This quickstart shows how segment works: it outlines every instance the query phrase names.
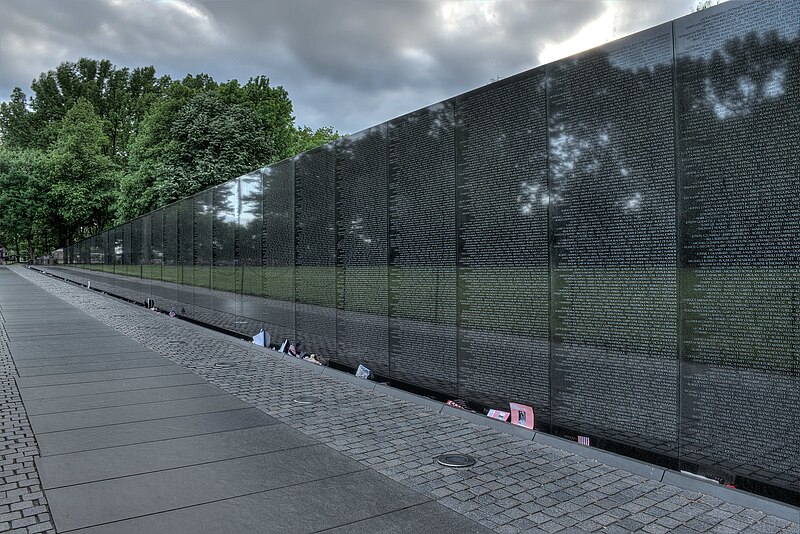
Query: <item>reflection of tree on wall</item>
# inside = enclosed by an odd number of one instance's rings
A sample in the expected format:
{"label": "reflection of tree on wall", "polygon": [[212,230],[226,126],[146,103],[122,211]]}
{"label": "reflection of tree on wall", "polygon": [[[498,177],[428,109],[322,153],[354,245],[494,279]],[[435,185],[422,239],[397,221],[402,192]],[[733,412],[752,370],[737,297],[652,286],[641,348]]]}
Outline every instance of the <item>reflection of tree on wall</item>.
{"label": "reflection of tree on wall", "polygon": [[800,53],[799,38],[787,39],[774,32],[760,35],[756,32],[729,40],[708,58],[681,58],[678,63],[680,116],[679,133],[683,143],[681,163],[684,174],[685,246],[682,259],[685,266],[703,271],[690,271],[689,320],[702,322],[707,330],[723,333],[730,342],[716,345],[713,354],[701,345],[692,345],[691,357],[718,359],[730,364],[797,371],[798,337],[798,266],[800,262],[800,149]]}
{"label": "reflection of tree on wall", "polygon": [[405,304],[396,306],[393,313],[446,324],[455,324],[455,214],[454,134],[455,122],[453,101],[447,101],[412,113],[389,125],[390,160],[390,206],[393,231],[390,253],[390,274],[397,280],[403,279],[393,299],[398,302],[413,298],[414,302],[426,302],[425,307],[411,306],[410,299]]}
{"label": "reflection of tree on wall", "polygon": [[289,301],[294,299],[294,195],[294,160],[286,160],[264,169],[263,182],[263,202],[262,207],[263,221],[262,244],[262,259],[263,273],[262,284],[265,296]]}
{"label": "reflection of tree on wall", "polygon": [[260,267],[262,254],[261,248],[262,224],[261,214],[262,210],[262,195],[261,172],[259,171],[240,177],[239,182],[239,191],[237,212],[239,217],[237,222],[239,230],[237,259],[242,265],[250,267]]}
{"label": "reflection of tree on wall", "polygon": [[213,260],[215,266],[233,266],[236,255],[236,235],[237,217],[235,205],[238,201],[238,181],[234,180],[213,188],[213,247],[214,251]]}
{"label": "reflection of tree on wall", "polygon": [[683,453],[688,461],[716,465],[711,471],[757,479],[797,491],[800,472],[796,439],[800,345],[798,306],[800,286],[800,130],[800,38],[756,32],[730,39],[708,56],[679,57],[677,79],[681,152],[683,219],[682,235],[684,364],[682,425],[685,430]]}
{"label": "reflection of tree on wall", "polygon": [[553,333],[551,387],[552,419],[556,425],[604,436],[642,448],[675,449],[677,413],[675,196],[672,43],[670,28],[661,27],[616,46],[589,52],[548,66],[549,169],[553,267],[552,278]]}
{"label": "reflection of tree on wall", "polygon": [[[140,265],[143,256],[142,252],[143,244],[142,236],[143,228],[143,220],[141,218],[131,221],[130,257],[129,261],[130,265]],[[132,272],[140,274],[140,271],[134,270]]]}
{"label": "reflection of tree on wall", "polygon": [[296,203],[298,211],[296,215],[298,235],[303,234],[298,241],[297,255],[306,259],[310,265],[332,266],[335,252],[332,248],[325,246],[335,242],[335,223],[333,219],[334,207],[331,201],[334,197],[334,159],[335,147],[329,144],[298,156],[295,166],[298,196]]}
{"label": "reflection of tree on wall", "polygon": [[387,210],[386,127],[382,126],[337,141],[337,160],[336,167],[339,223],[337,246],[338,281],[339,307],[355,311],[368,311],[385,315],[386,309],[387,221]]}
{"label": "reflection of tree on wall", "polygon": [[[574,235],[585,236],[584,246],[591,243],[592,263],[608,267],[652,262],[663,257],[663,219],[674,217],[671,204],[656,195],[665,177],[671,174],[672,150],[671,119],[671,103],[668,99],[672,74],[669,62],[633,70],[613,67],[606,53],[593,52],[554,64],[550,69],[550,162],[551,200],[557,210],[578,205],[582,216],[568,219]],[[610,234],[610,230],[622,232],[616,235]],[[566,251],[565,255],[580,251]]]}
{"label": "reflection of tree on wall", "polygon": [[335,146],[329,144],[297,157],[295,164],[295,189],[296,253],[295,289],[298,302],[336,307],[336,291],[335,256],[336,252],[335,205]]}

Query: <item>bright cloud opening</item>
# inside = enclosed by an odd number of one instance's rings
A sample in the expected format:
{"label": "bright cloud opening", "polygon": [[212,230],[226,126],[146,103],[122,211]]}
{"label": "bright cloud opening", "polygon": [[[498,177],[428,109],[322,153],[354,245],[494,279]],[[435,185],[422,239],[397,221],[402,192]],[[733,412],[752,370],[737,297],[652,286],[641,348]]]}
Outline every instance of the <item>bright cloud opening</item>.
{"label": "bright cloud opening", "polygon": [[546,44],[538,56],[538,60],[543,64],[552,62],[609,42],[619,37],[617,33],[617,19],[621,13],[622,4],[605,2],[605,10],[601,16],[580,28],[576,34],[561,42],[553,42]]}

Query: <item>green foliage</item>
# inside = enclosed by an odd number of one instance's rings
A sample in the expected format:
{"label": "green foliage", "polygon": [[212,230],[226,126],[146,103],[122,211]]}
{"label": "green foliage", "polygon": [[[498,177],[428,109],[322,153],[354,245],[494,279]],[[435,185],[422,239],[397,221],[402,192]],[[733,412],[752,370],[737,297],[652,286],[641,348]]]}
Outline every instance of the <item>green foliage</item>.
{"label": "green foliage", "polygon": [[197,192],[245,173],[270,162],[273,151],[267,140],[259,129],[255,113],[236,104],[227,104],[217,93],[201,92],[182,107],[172,125],[171,136],[174,142],[177,174],[174,178],[175,194],[169,201]]}
{"label": "green foliage", "polygon": [[168,78],[156,79],[154,67],[137,68],[132,71],[127,68],[118,69],[107,60],[99,61],[82,57],[77,63],[64,62],[55,69],[41,74],[31,85],[34,94],[30,102],[32,113],[32,133],[26,146],[34,145],[39,148],[48,148],[55,142],[60,122],[69,110],[82,98],[90,102],[103,123],[103,129],[109,139],[105,152],[119,162],[124,161],[128,140],[150,103],[157,97]]}
{"label": "green foliage", "polygon": [[42,241],[43,236],[41,232],[43,225],[39,223],[45,218],[45,209],[41,201],[41,192],[47,182],[46,153],[36,149],[26,149],[10,150],[0,145],[0,242],[17,254],[30,256],[35,243]]}
{"label": "green foliage", "polygon": [[4,146],[12,148],[24,148],[32,145],[35,133],[32,126],[33,116],[29,108],[27,98],[20,88],[16,87],[12,92],[8,103],[4,102],[0,104],[0,132],[2,132],[2,140]]}
{"label": "green foliage", "polygon": [[48,221],[58,234],[58,243],[68,243],[75,236],[83,237],[92,232],[101,231],[112,218],[111,208],[115,196],[114,189],[117,175],[114,163],[106,153],[110,142],[103,129],[103,122],[94,111],[92,104],[87,99],[80,97],[62,119],[56,142],[47,155],[48,182],[44,199],[47,209]]}
{"label": "green foliage", "polygon": [[266,76],[255,76],[243,85],[234,79],[220,84],[204,72],[175,80],[167,76],[158,77],[153,66],[132,68],[114,66],[110,61],[82,58],[75,62],[64,62],[33,80],[30,97],[16,87],[7,102],[0,103],[0,245],[34,256],[72,242],[206,188],[337,138],[339,133],[329,127],[316,130],[295,126],[291,101],[284,87],[273,87]]}
{"label": "green foliage", "polygon": [[167,87],[163,96],[150,107],[141,120],[138,130],[131,140],[127,169],[119,182],[116,209],[116,217],[119,222],[125,221],[170,202],[180,195],[180,191],[170,185],[174,179],[175,172],[179,172],[177,155],[178,151],[177,142],[173,139],[172,126],[177,119],[179,112],[197,93],[197,79],[188,77],[184,82],[174,82]]}
{"label": "green foliage", "polygon": [[271,150],[269,161],[276,161],[294,155],[291,151],[292,147],[292,141],[295,130],[292,104],[286,91],[283,87],[271,87],[268,77],[261,76],[251,79],[242,87],[235,79],[219,86],[219,94],[228,103],[237,104],[250,111],[254,114],[260,133]]}
{"label": "green foliage", "polygon": [[292,144],[289,153],[293,155],[310,150],[319,146],[340,138],[339,132],[330,127],[324,127],[314,130],[306,126],[295,130],[292,139]]}

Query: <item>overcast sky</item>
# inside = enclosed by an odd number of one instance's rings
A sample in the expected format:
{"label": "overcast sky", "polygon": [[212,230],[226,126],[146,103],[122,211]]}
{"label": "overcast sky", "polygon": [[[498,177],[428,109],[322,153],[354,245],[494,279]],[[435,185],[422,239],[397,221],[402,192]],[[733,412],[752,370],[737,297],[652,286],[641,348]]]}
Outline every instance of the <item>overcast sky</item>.
{"label": "overcast sky", "polygon": [[118,66],[154,65],[159,73],[181,78],[188,73],[206,72],[219,81],[235,78],[241,82],[262,74],[288,90],[299,123],[315,127],[332,126],[342,132],[351,133],[473,88],[689,13],[698,0],[156,0],[0,0],[0,99],[6,100],[15,85],[30,93],[30,83],[40,72],[55,68],[62,61],[77,61],[80,57],[107,58]]}

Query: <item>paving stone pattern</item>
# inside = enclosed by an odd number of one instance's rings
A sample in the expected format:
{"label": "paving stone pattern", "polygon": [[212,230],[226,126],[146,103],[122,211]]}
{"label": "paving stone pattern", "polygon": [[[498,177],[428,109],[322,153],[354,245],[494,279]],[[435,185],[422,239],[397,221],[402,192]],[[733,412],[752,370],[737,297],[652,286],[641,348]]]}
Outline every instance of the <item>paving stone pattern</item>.
{"label": "paving stone pattern", "polygon": [[8,335],[0,319],[0,533],[55,533],[46,499],[42,491],[39,477],[33,461],[40,453],[15,381],[18,374],[8,347]]}
{"label": "paving stone pattern", "polygon": [[[22,268],[14,268],[17,273],[153,350],[188,368],[219,387],[349,457],[498,532],[503,533],[532,532],[710,532],[799,533],[798,522],[791,522],[709,496],[651,480],[560,449],[521,439],[459,418],[320,374],[320,368],[288,362],[260,348]],[[431,459],[438,454],[455,451],[476,456],[476,466],[463,470],[439,466]],[[317,404],[303,405],[293,402],[300,395],[320,398]]]}

